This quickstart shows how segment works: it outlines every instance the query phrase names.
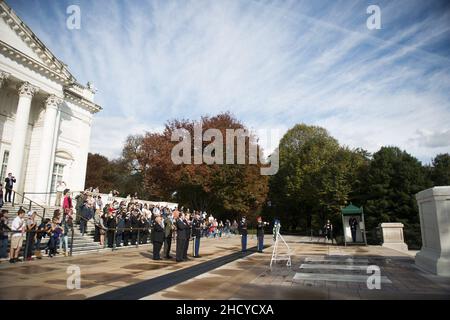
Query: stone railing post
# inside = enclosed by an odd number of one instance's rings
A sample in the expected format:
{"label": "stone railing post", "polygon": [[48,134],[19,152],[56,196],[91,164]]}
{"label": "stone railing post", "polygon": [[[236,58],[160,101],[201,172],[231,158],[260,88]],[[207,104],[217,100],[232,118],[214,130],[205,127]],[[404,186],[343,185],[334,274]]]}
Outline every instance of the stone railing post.
{"label": "stone railing post", "polygon": [[404,225],[401,223],[381,223],[381,227],[383,239],[383,243],[382,246],[385,247],[400,251],[408,251],[408,247],[404,241],[403,230]]}
{"label": "stone railing post", "polygon": [[450,186],[444,186],[440,187],[436,187],[419,192],[416,196],[419,208],[420,220],[422,239],[422,246],[421,251],[416,254],[415,261],[417,266],[432,273],[443,276],[450,276]]}

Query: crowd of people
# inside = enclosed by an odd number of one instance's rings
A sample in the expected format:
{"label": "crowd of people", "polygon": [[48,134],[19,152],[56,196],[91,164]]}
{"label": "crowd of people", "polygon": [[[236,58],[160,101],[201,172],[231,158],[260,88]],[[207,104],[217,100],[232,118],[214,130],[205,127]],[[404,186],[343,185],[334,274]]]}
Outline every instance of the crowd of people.
{"label": "crowd of people", "polygon": [[[41,250],[45,250],[49,257],[52,257],[59,253],[57,249],[59,245],[60,250],[64,249],[64,254],[68,255],[69,250],[68,243],[68,235],[70,231],[70,227],[67,216],[61,214],[60,210],[55,210],[52,219],[46,218],[39,223],[36,211],[31,211],[27,213],[21,207],[9,227],[8,222],[9,210],[2,209],[0,213],[0,258],[7,258],[8,236],[10,234],[10,241],[9,262],[14,263],[20,261],[19,254],[23,248],[23,256],[25,260],[31,260],[34,254],[38,259],[42,259]],[[41,247],[41,242],[45,239],[47,241],[43,249]]]}
{"label": "crowd of people", "polygon": [[[8,210],[2,210],[0,217],[0,258],[7,258],[8,234],[12,235],[9,256],[9,261],[13,263],[20,261],[19,256],[25,240],[23,255],[25,260],[31,260],[33,255],[38,259],[42,258],[42,249],[50,258],[61,253],[67,256],[70,252],[69,239],[75,228],[79,228],[82,237],[87,233],[89,224],[95,226],[94,241],[99,242],[101,246],[112,248],[132,245],[153,243],[153,259],[158,260],[162,259],[160,253],[163,247],[163,257],[167,259],[174,258],[170,255],[173,238],[176,243],[176,261],[186,261],[190,239],[194,240],[194,257],[199,257],[200,239],[205,237],[218,238],[238,233],[242,235],[242,249],[246,251],[247,224],[244,218],[241,222],[226,220],[224,222],[203,211],[195,210],[191,212],[190,209],[148,204],[138,200],[137,195],[129,196],[123,201],[115,200],[116,191],[111,191],[107,203],[103,203],[102,197],[98,193],[98,188],[91,188],[80,193],[73,199],[70,190],[60,183],[57,187],[56,204],[62,208],[55,210],[51,219],[47,218],[37,224],[37,212],[25,212],[22,208],[18,212],[10,227],[8,223]],[[40,245],[46,241],[44,248]]]}

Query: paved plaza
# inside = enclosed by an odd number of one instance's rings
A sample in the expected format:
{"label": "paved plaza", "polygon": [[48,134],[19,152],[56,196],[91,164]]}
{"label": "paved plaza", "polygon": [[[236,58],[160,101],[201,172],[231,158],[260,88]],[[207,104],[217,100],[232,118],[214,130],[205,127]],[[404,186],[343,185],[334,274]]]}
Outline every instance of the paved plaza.
{"label": "paved plaza", "polygon": [[[151,261],[151,245],[99,253],[65,257],[50,258],[12,265],[5,262],[0,263],[0,299],[143,299],[147,300],[160,299],[450,299],[450,278],[438,277],[418,269],[414,263],[414,252],[405,253],[378,246],[354,246],[342,247],[313,241],[306,237],[285,236],[286,240],[292,250],[292,265],[289,269],[282,261],[269,268],[272,250],[271,236],[266,236],[266,248],[263,254],[255,252],[256,239],[249,236],[249,252],[245,254],[240,253],[240,237],[233,236],[229,238],[213,239],[201,239],[201,258],[177,264],[174,260]],[[381,288],[369,290],[367,286],[367,266],[379,266],[381,273]],[[67,289],[67,269],[71,266],[79,266],[81,273],[81,289]]]}

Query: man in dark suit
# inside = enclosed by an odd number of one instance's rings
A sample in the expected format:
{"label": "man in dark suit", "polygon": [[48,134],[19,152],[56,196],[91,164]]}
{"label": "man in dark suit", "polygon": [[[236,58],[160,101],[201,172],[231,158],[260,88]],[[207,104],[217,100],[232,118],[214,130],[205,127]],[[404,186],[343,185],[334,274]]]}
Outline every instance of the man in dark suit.
{"label": "man in dark suit", "polygon": [[161,216],[157,216],[155,219],[153,226],[152,238],[153,246],[153,260],[162,260],[160,256],[160,252],[162,245],[164,241],[164,229],[162,224],[162,220]]}
{"label": "man in dark suit", "polygon": [[185,219],[184,221],[187,226],[186,230],[185,231],[186,235],[185,248],[184,246],[183,256],[183,260],[187,261],[188,260],[189,260],[187,256],[191,234],[191,225],[190,214],[188,211],[185,215]]}
{"label": "man in dark suit", "polygon": [[108,248],[113,248],[114,244],[114,235],[117,224],[116,217],[115,213],[112,211],[110,212],[108,212],[108,216],[106,220],[106,226],[108,229],[106,233],[107,234],[107,238]]}
{"label": "man in dark suit", "polygon": [[16,180],[14,176],[12,176],[12,173],[8,173],[8,175],[5,179],[5,191],[6,189],[5,196],[5,202],[11,202],[11,196],[13,188],[14,183],[16,183]]}
{"label": "man in dark suit", "polygon": [[170,254],[172,238],[172,234],[174,226],[173,217],[171,212],[169,212],[167,216],[164,220],[164,229],[165,233],[164,244],[164,256],[166,259],[170,259],[173,257]]}
{"label": "man in dark suit", "polygon": [[187,239],[186,234],[186,229],[189,227],[185,224],[184,219],[184,213],[181,213],[181,216],[175,217],[175,214],[174,217],[176,220],[177,236],[176,257],[176,261],[179,262],[183,261],[183,255],[186,244]]}
{"label": "man in dark suit", "polygon": [[241,240],[242,252],[246,252],[247,248],[247,226],[246,217],[244,216],[240,222],[239,225],[239,231],[241,235]]}
{"label": "man in dark suit", "polygon": [[132,208],[130,220],[131,228],[131,245],[136,245],[138,234],[139,222],[138,211]]}

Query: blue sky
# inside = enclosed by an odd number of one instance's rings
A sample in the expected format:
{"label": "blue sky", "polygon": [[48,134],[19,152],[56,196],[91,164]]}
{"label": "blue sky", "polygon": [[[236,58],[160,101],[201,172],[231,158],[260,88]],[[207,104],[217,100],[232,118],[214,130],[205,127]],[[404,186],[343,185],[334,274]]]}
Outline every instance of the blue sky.
{"label": "blue sky", "polygon": [[[375,152],[383,145],[397,145],[427,163],[438,153],[450,152],[450,2],[445,0],[338,1],[308,0],[302,1],[220,0],[212,1],[78,0],[8,0],[7,2],[59,59],[65,62],[80,83],[92,81],[98,90],[96,101],[105,109],[94,118],[90,152],[98,152],[111,158],[119,155],[126,135],[161,130],[168,119],[179,118],[197,119],[203,115],[229,110],[253,130],[277,129],[279,136],[295,124],[300,122],[323,126],[342,144]],[[81,8],[81,30],[69,30],[66,26],[66,7],[75,3]],[[370,30],[366,27],[367,7],[372,4],[380,5],[382,29]]]}

